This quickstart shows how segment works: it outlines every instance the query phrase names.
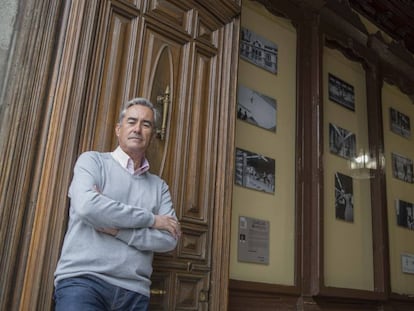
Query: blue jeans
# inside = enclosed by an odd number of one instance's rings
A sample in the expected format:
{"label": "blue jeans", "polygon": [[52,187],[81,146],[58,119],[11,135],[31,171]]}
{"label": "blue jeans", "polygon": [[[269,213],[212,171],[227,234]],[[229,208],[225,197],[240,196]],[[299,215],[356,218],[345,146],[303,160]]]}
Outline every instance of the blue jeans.
{"label": "blue jeans", "polygon": [[55,300],[55,310],[58,311],[147,311],[149,306],[149,297],[110,284],[94,276],[85,275],[85,276],[70,278],[59,281],[56,287],[54,296]]}

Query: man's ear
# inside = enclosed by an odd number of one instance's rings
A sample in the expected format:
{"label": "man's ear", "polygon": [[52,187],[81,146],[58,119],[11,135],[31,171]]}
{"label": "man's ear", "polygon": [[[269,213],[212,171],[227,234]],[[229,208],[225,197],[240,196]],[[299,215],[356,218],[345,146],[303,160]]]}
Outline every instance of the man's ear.
{"label": "man's ear", "polygon": [[119,135],[120,127],[120,123],[117,123],[115,127],[115,131],[117,138]]}

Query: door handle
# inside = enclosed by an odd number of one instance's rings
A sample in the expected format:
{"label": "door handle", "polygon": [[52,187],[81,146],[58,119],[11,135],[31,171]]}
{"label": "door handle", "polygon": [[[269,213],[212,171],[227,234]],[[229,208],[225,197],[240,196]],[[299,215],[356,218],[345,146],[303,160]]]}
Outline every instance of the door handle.
{"label": "door handle", "polygon": [[151,296],[152,295],[164,295],[168,292],[166,290],[158,289],[150,289]]}
{"label": "door handle", "polygon": [[161,129],[157,130],[157,137],[161,139],[159,140],[163,140],[165,139],[167,124],[167,118],[169,109],[170,101],[170,92],[169,85],[167,85],[166,89],[164,94],[162,95],[157,96],[157,104],[158,104],[163,107],[162,108],[162,122]]}

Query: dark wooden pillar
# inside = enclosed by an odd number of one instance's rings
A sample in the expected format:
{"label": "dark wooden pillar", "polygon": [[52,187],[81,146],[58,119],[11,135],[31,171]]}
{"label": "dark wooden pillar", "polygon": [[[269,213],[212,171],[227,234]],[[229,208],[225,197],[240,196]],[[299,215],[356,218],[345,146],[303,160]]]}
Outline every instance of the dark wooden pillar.
{"label": "dark wooden pillar", "polygon": [[366,65],[366,81],[367,97],[368,123],[369,147],[375,158],[377,163],[377,169],[373,171],[374,176],[371,180],[372,227],[373,245],[374,273],[374,291],[387,297],[390,292],[389,244],[388,237],[387,205],[385,176],[384,155],[384,144],[382,106],[382,96],[381,92],[383,81],[380,71],[378,62]]}
{"label": "dark wooden pillar", "polygon": [[307,10],[304,17],[297,24],[297,46],[298,106],[297,138],[298,144],[298,174],[299,198],[298,207],[301,211],[301,226],[300,237],[301,245],[302,277],[301,284],[303,297],[309,297],[318,294],[321,284],[323,267],[322,219],[321,204],[323,184],[321,151],[323,144],[323,138],[320,130],[322,122],[322,85],[321,81],[322,63],[322,39],[319,29],[319,17],[316,11]]}

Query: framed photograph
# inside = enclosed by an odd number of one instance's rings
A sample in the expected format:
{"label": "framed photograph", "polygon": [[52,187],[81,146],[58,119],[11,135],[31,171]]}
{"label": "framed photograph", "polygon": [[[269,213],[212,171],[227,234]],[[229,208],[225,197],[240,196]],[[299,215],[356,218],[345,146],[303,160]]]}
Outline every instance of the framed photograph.
{"label": "framed photograph", "polygon": [[410,183],[414,183],[413,176],[413,161],[410,159],[406,157],[394,153],[391,154],[392,158],[392,167],[393,177],[394,177],[400,180]]}
{"label": "framed photograph", "polygon": [[402,272],[405,273],[410,274],[414,274],[414,254],[403,253],[401,256]]}
{"label": "framed photograph", "polygon": [[337,219],[343,220],[349,222],[353,222],[354,218],[353,192],[353,179],[349,176],[337,172],[335,175],[335,214]]}
{"label": "framed photograph", "polygon": [[237,112],[237,118],[246,122],[270,131],[276,132],[277,118],[277,105],[276,100],[251,89],[240,84],[238,85]]}
{"label": "framed photograph", "polygon": [[397,225],[400,226],[413,230],[414,230],[414,208],[413,203],[397,199],[396,202]]}
{"label": "framed photograph", "polygon": [[256,263],[265,264],[269,264],[269,241],[270,231],[269,229],[270,225],[269,221],[242,216],[239,216],[239,228],[238,257],[238,261]]}
{"label": "framed photograph", "polygon": [[268,193],[275,193],[275,160],[265,156],[245,150],[236,147],[235,172],[235,184],[244,187]]}
{"label": "framed photograph", "polygon": [[338,104],[352,111],[355,111],[354,92],[354,87],[344,81],[333,75],[329,73],[328,76],[328,81],[329,99]]}
{"label": "framed photograph", "polygon": [[401,136],[406,138],[410,137],[411,133],[410,132],[410,118],[406,115],[402,113],[391,107],[390,108],[390,125],[391,131]]}
{"label": "framed photograph", "polygon": [[356,157],[356,135],[349,131],[340,127],[330,123],[329,126],[329,146],[330,152],[346,159],[351,159]]}
{"label": "framed photograph", "polygon": [[278,52],[278,48],[276,44],[268,40],[248,29],[244,27],[241,28],[240,53],[240,57],[245,60],[274,74],[278,73],[277,72]]}

